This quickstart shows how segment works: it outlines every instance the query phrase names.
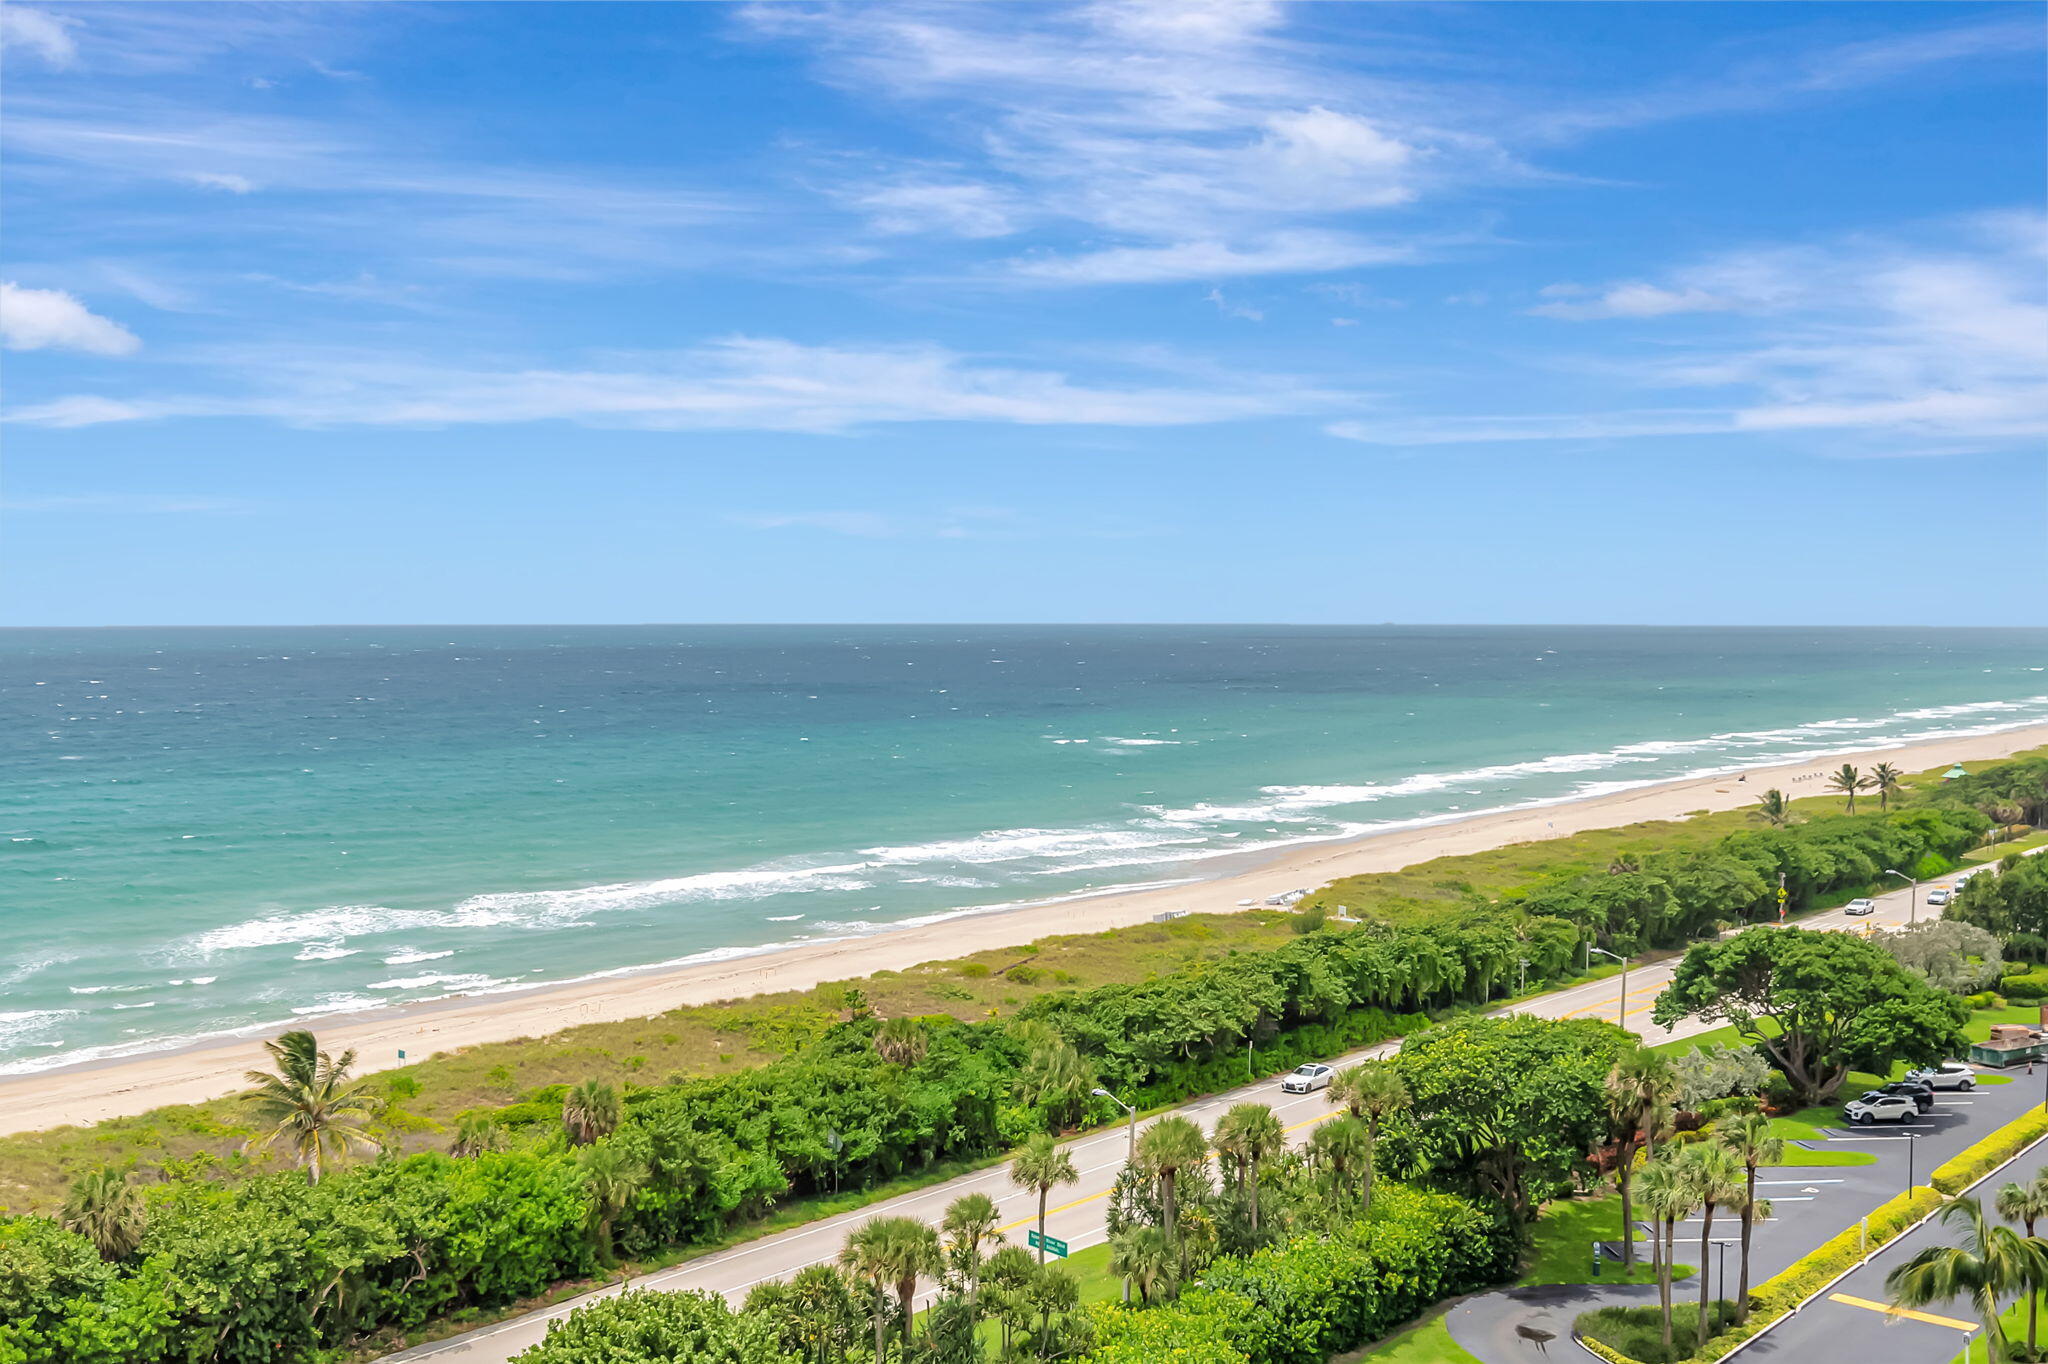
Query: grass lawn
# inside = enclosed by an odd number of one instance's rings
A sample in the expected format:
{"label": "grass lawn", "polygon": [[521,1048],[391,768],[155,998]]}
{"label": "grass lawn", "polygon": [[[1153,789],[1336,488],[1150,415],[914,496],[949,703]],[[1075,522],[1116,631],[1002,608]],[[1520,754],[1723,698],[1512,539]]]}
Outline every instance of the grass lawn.
{"label": "grass lawn", "polygon": [[[2002,1314],[2001,1322],[2004,1335],[2009,1342],[2024,1344],[2026,1337],[2026,1302],[2024,1298],[2016,1302]],[[1981,1335],[1967,1354],[1960,1352],[1954,1357],[1953,1364],[1983,1364],[1987,1357]],[[1961,1299],[1945,1308],[1936,1307],[1931,1310],[1963,1319],[1976,1319],[1974,1314]],[[2048,1338],[2048,1293],[2040,1296],[2039,1331],[2041,1337]]]}
{"label": "grass lawn", "polygon": [[[1651,1283],[1655,1281],[1645,1261],[1640,1263],[1625,1277],[1617,1263],[1606,1262],[1601,1276],[1591,1274],[1591,1246],[1594,1241],[1616,1241],[1621,1237],[1621,1204],[1618,1192],[1591,1198],[1555,1200],[1545,1206],[1532,1229],[1532,1242],[1517,1283],[1521,1285],[1604,1283]],[[1647,1254],[1647,1238],[1638,1232],[1639,1257]],[[1686,1266],[1677,1266],[1678,1278],[1691,1272]]]}
{"label": "grass lawn", "polygon": [[2011,853],[2022,852],[2048,844],[2048,831],[2039,831],[2022,837],[1979,848],[1965,854],[1961,860],[1964,865],[1979,865],[1998,861]]}
{"label": "grass lawn", "polygon": [[1484,1364],[1458,1345],[1448,1332],[1443,1319],[1448,1305],[1439,1305],[1428,1317],[1397,1334],[1361,1350],[1333,1356],[1329,1364]]}

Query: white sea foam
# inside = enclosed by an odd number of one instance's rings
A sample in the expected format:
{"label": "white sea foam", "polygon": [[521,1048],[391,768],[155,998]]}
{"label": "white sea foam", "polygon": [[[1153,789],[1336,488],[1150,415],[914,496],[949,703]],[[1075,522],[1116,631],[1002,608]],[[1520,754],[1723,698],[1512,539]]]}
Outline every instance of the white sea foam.
{"label": "white sea foam", "polygon": [[438,986],[443,994],[468,992],[503,983],[500,979],[483,973],[452,974],[424,973],[415,976],[370,983],[365,988],[373,990],[414,990]]}
{"label": "white sea foam", "polygon": [[406,965],[444,958],[453,955],[453,949],[437,951],[424,951],[407,949],[382,958],[386,966]]}

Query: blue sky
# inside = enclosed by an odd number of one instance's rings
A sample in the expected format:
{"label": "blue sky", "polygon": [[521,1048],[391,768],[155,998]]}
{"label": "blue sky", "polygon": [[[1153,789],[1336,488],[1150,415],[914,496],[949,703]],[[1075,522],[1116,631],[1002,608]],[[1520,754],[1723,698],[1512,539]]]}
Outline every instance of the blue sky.
{"label": "blue sky", "polygon": [[8,624],[541,621],[1156,620],[2041,623],[2037,562],[2048,527],[2048,309],[2044,309],[2043,9],[2037,4],[1219,4],[1133,0],[1092,4],[8,4],[5,9],[6,415],[0,534]]}

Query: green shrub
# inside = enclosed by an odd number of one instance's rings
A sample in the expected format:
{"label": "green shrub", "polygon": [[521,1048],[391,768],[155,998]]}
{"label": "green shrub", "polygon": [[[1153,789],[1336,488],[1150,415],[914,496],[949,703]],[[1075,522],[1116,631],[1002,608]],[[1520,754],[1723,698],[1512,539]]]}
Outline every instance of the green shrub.
{"label": "green shrub", "polygon": [[[1698,1347],[1699,1308],[1697,1302],[1674,1303],[1672,1315],[1672,1346],[1664,1346],[1662,1334],[1662,1315],[1660,1307],[1606,1307],[1579,1315],[1574,1324],[1575,1333],[1583,1340],[1596,1341],[1609,1347],[1615,1355],[1640,1364],[1675,1364],[1692,1356]],[[1714,1301],[1709,1340],[1734,1322],[1735,1304],[1722,1298]]]}
{"label": "green shrub", "polygon": [[1513,1274],[1514,1242],[1504,1221],[1459,1198],[1385,1181],[1377,1188],[1371,1218],[1336,1234],[1305,1237],[1243,1257],[1218,1259],[1204,1274],[1200,1284],[1169,1305],[1140,1312],[1107,1303],[1097,1308],[1095,1361],[1133,1364],[1171,1358],[1272,1364],[1320,1364],[1332,1354],[1380,1338],[1444,1297],[1501,1281]]}
{"label": "green shrub", "polygon": [[1929,1178],[1929,1184],[1944,1193],[1954,1195],[2043,1135],[2048,1135],[2048,1109],[2037,1107],[1940,1165]]}

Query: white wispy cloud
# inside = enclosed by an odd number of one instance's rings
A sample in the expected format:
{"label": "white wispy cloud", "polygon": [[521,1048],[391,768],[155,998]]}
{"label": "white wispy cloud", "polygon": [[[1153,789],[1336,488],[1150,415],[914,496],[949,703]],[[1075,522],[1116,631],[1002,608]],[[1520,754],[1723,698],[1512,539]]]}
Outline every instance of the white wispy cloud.
{"label": "white wispy cloud", "polygon": [[[977,155],[978,177],[956,172],[944,193],[975,211],[953,216],[950,229],[963,236],[1000,236],[988,205],[1001,203],[1001,226],[1078,227],[1113,239],[1080,251],[1041,252],[1013,259],[1006,268],[1025,280],[1068,284],[1146,282],[1331,269],[1409,259],[1412,254],[1331,226],[1333,219],[1408,204],[1432,186],[1509,160],[1485,137],[1433,125],[1418,114],[1412,90],[1330,64],[1333,53],[1287,36],[1285,11],[1276,4],[1109,0],[1061,8],[938,5],[766,6],[747,11],[756,30],[811,43],[828,77],[888,99],[936,104],[961,143]],[[946,214],[924,217],[926,230],[948,227]],[[902,231],[898,215],[878,219],[885,230]]]}
{"label": "white wispy cloud", "polygon": [[69,29],[70,21],[40,10],[17,4],[0,5],[0,48],[32,53],[48,65],[59,68],[69,67],[76,60],[77,48]]}
{"label": "white wispy cloud", "polygon": [[1946,225],[1908,240],[1853,239],[1833,244],[1738,251],[1674,270],[1668,279],[1573,290],[1530,311],[1566,319],[1636,321],[1651,329],[1682,326],[1681,313],[1725,313],[1713,337],[1669,335],[1649,358],[1595,366],[1644,390],[1716,393],[1718,405],[1544,414],[1392,415],[1333,423],[1331,434],[1388,445],[1750,433],[1831,432],[1853,436],[1870,452],[1923,447],[1931,437],[1945,448],[2048,436],[2048,291],[2042,266],[2048,224],[2034,214],[1996,214]]}
{"label": "white wispy cloud", "polygon": [[1223,316],[1254,322],[1264,321],[1266,315],[1262,310],[1246,305],[1232,302],[1217,288],[1211,288],[1205,296],[1203,300],[1214,305]]}
{"label": "white wispy cloud", "polygon": [[76,297],[60,290],[27,288],[11,282],[0,282],[0,344],[11,350],[61,349],[113,356],[132,354],[142,346],[139,338],[119,324],[92,312]]}
{"label": "white wispy cloud", "polygon": [[1061,372],[981,362],[935,346],[853,347],[808,346],[780,339],[735,337],[689,351],[600,368],[454,367],[425,357],[264,351],[207,356],[209,370],[248,376],[260,385],[248,392],[135,396],[76,395],[16,409],[10,420],[55,426],[195,416],[251,416],[304,425],[442,425],[560,420],[591,425],[670,430],[747,429],[830,433],[887,423],[957,421],[1050,425],[1180,426],[1342,409],[1352,396],[1288,377],[1245,375],[1184,381],[1079,382]]}

